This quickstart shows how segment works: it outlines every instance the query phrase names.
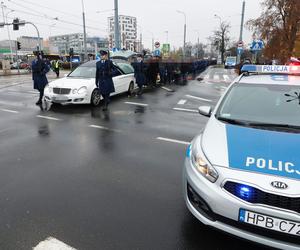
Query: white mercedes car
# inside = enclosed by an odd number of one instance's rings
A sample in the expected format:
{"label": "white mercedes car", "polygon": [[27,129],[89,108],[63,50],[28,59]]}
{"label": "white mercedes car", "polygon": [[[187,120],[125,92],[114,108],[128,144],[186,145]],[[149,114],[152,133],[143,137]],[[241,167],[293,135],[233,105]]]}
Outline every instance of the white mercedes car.
{"label": "white mercedes car", "polygon": [[[54,103],[69,104],[91,104],[95,106],[99,105],[102,98],[95,84],[96,66],[96,61],[90,61],[85,63],[78,67],[68,75],[61,79],[55,80],[49,83],[45,88],[44,96],[46,101]],[[132,66],[125,61],[117,60],[113,61],[115,69],[114,71],[115,73],[113,80],[116,92],[111,94],[112,96],[118,94],[127,92],[131,95],[136,87],[135,85],[134,70]]]}
{"label": "white mercedes car", "polygon": [[245,72],[231,84],[214,109],[207,106],[199,107],[199,112],[203,115],[210,117],[208,122],[202,133],[195,137],[191,144],[187,149],[183,175],[184,193],[186,204],[191,213],[204,224],[245,239],[279,249],[300,249],[300,67],[290,66],[245,65],[241,71]]}

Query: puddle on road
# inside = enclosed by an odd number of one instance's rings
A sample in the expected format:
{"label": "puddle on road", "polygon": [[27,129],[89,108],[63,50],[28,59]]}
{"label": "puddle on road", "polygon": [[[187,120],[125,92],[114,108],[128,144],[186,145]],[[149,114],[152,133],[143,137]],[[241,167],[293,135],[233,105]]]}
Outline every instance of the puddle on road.
{"label": "puddle on road", "polygon": [[135,113],[143,113],[141,114],[145,113],[145,107],[139,106],[137,106],[135,110]]}

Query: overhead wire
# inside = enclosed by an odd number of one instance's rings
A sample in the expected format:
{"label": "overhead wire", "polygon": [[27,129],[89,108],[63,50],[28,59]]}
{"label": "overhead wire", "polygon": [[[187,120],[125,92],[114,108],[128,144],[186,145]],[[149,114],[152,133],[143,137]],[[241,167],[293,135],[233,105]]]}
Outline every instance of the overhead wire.
{"label": "overhead wire", "polygon": [[[33,7],[37,7],[37,6],[43,9],[49,9],[56,12],[66,15],[71,16],[75,18],[79,18],[82,16],[71,13],[66,12],[43,5],[26,0],[14,0],[15,1],[19,1],[23,3],[25,2],[26,3],[35,6]],[[92,19],[86,18],[87,21],[91,21],[96,23],[99,24],[99,23],[100,22]],[[111,11],[112,10],[103,10],[105,11],[100,11],[99,13]],[[101,24],[106,26],[106,23],[100,23]],[[13,2],[13,0],[7,0],[10,2]]]}
{"label": "overhead wire", "polygon": [[[61,22],[67,24],[73,25],[81,27],[84,25],[76,23],[64,20],[57,17],[51,17],[44,13],[40,13],[44,15],[36,14],[36,12],[32,12],[31,9],[25,6],[14,2],[14,1],[11,0],[9,1],[15,5],[22,7],[28,10],[30,10],[29,12],[27,11],[16,9],[14,9],[14,11],[26,14],[31,15],[38,17],[40,17],[51,20],[55,20],[59,22]],[[90,26],[86,26],[86,28],[92,29],[95,30],[99,30],[106,31],[106,29],[103,29]],[[7,9],[13,10],[12,9],[7,7]]]}

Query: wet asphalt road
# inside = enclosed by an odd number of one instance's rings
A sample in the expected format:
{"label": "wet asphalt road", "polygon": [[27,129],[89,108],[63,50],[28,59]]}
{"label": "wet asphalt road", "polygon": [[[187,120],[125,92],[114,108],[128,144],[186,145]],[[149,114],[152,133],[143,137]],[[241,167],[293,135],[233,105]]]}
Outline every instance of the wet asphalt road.
{"label": "wet asphalt road", "polygon": [[[249,243],[204,226],[189,213],[184,203],[182,192],[182,170],[186,146],[183,142],[188,142],[202,130],[207,120],[196,113],[197,107],[201,105],[214,104],[218,99],[223,89],[204,85],[196,81],[191,81],[185,86],[169,86],[174,92],[159,88],[149,90],[141,97],[128,98],[125,94],[112,99],[109,112],[105,113],[99,108],[93,108],[89,105],[69,106],[52,106],[47,112],[34,105],[39,95],[33,90],[30,76],[13,76],[0,78],[0,250],[31,249],[40,242],[51,236],[77,249],[237,249],[263,249],[259,246]],[[159,137],[182,141],[183,144],[158,140]],[[127,102],[141,103],[143,106],[125,103]],[[190,111],[173,110],[174,108],[185,109]]]}

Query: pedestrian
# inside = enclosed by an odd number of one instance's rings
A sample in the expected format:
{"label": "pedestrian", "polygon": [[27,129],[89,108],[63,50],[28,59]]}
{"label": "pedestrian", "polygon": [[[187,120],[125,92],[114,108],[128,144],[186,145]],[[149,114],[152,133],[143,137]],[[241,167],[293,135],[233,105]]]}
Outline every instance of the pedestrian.
{"label": "pedestrian", "polygon": [[34,61],[33,59],[32,66],[32,77],[34,85],[34,89],[37,89],[39,92],[39,99],[36,103],[36,105],[41,105],[44,94],[44,89],[48,82],[46,75],[49,71],[50,69],[48,65],[43,61],[42,54],[41,52],[36,52],[36,57]]}
{"label": "pedestrian", "polygon": [[149,83],[151,87],[154,87],[156,85],[158,77],[159,71],[160,71],[159,66],[159,59],[157,57],[153,57],[155,58],[152,58],[149,64],[148,70],[149,78],[150,83],[149,81]]}
{"label": "pedestrian", "polygon": [[143,57],[140,53],[137,57],[137,62],[134,63],[134,75],[136,80],[136,84],[137,84],[139,88],[138,95],[142,95],[143,89],[143,85],[147,84],[146,83],[146,78],[145,69],[146,71],[145,65],[143,59]]}
{"label": "pedestrian", "polygon": [[114,84],[112,79],[114,71],[114,67],[112,62],[108,57],[108,52],[103,50],[100,51],[101,59],[101,60],[96,63],[96,86],[98,87],[99,91],[99,92],[102,96],[104,100],[104,104],[103,111],[105,111],[108,109],[108,105],[110,101],[110,94],[114,92],[115,92]]}
{"label": "pedestrian", "polygon": [[57,78],[59,78],[60,70],[60,63],[58,59],[54,61],[53,66],[53,70],[56,74]]}

